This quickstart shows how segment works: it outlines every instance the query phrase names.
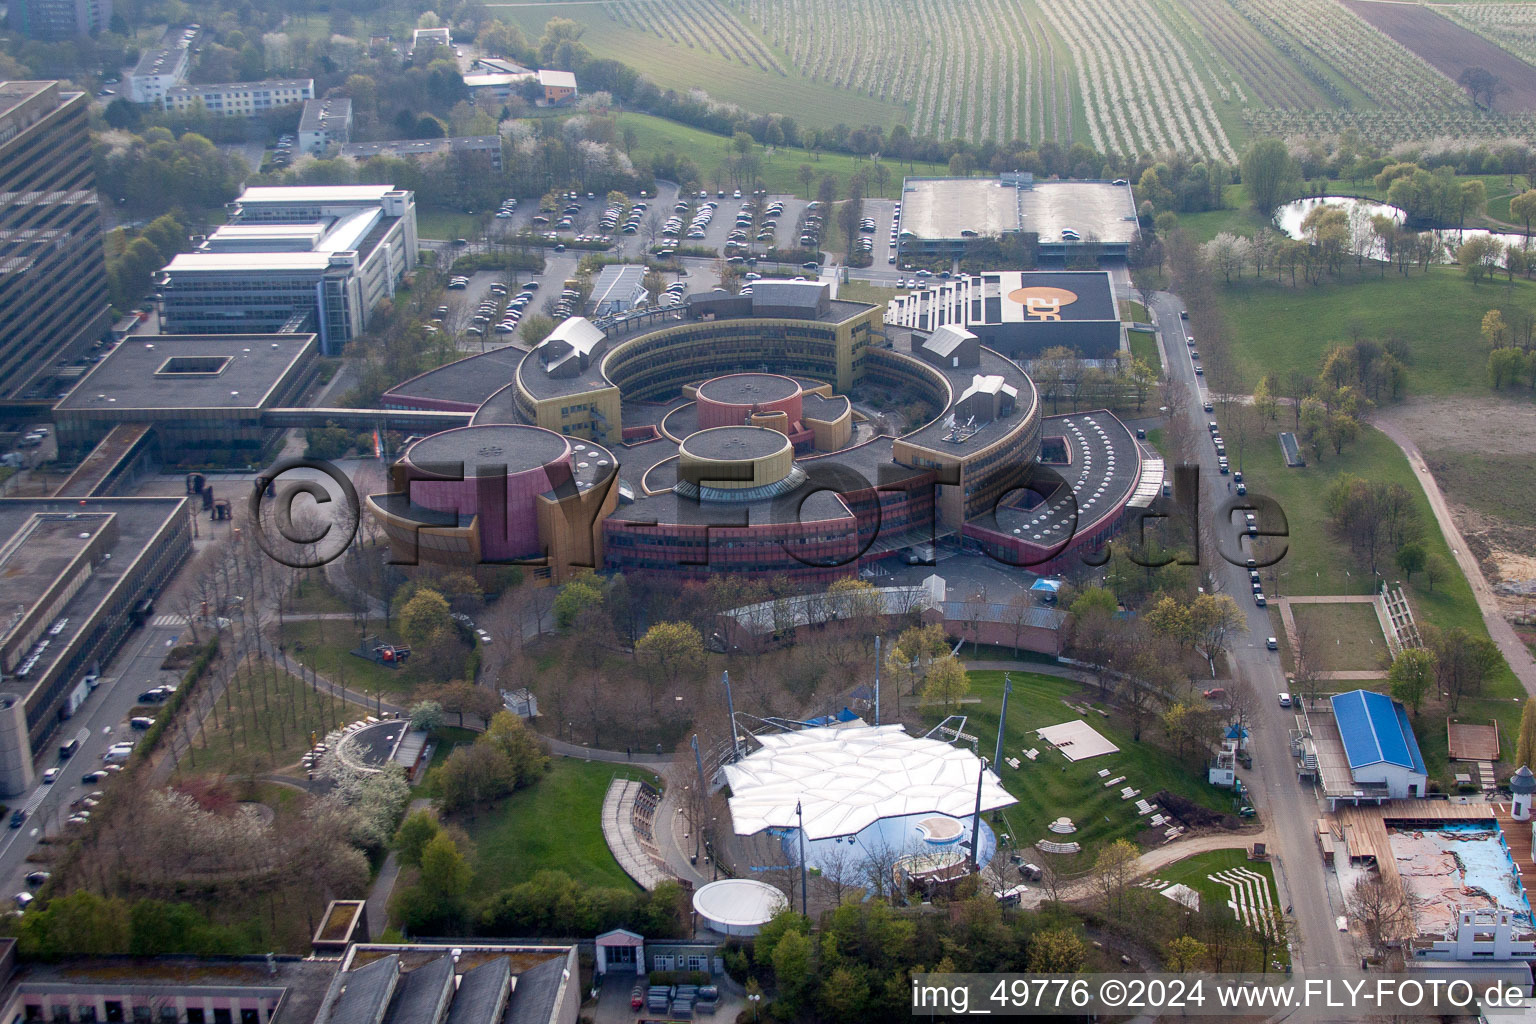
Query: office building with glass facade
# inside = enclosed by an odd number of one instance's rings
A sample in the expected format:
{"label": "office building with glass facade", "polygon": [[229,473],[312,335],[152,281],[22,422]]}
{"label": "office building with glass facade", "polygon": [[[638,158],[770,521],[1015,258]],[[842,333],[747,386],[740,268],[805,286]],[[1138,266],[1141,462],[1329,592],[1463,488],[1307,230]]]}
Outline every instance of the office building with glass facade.
{"label": "office building with glass facade", "polygon": [[88,124],[89,97],[84,93],[64,91],[58,81],[12,81],[0,83],[0,290],[0,399],[55,398],[47,369],[79,352],[106,334],[110,326],[100,208],[94,179]]}
{"label": "office building with glass facade", "polygon": [[333,355],[367,327],[372,310],[395,290],[417,259],[417,232],[414,193],[389,186],[250,187],[229,207],[230,219],[193,252],[179,254],[161,270],[162,330],[169,334],[254,334],[301,330],[317,333],[323,355]]}

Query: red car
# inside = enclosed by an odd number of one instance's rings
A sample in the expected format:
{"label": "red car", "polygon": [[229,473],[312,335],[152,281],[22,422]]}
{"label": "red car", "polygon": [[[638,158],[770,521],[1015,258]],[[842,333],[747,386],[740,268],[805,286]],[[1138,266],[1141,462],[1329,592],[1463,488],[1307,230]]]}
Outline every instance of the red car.
{"label": "red car", "polygon": [[638,984],[632,989],[631,1002],[631,1010],[639,1010],[643,1008],[645,1003],[645,991],[644,986]]}

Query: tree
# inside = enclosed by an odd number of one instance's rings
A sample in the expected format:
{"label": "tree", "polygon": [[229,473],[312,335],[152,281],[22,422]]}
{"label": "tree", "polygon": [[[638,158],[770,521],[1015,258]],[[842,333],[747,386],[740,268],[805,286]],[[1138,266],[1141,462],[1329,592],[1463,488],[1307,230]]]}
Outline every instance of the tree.
{"label": "tree", "polygon": [[469,714],[488,721],[504,707],[499,695],[492,689],[461,680],[455,680],[438,689],[434,695],[445,713],[457,714],[459,727],[464,725],[464,715]]}
{"label": "tree", "polygon": [[1449,629],[1428,629],[1428,644],[1436,659],[1436,677],[1441,690],[1448,695],[1450,712],[1455,713],[1463,696],[1473,696],[1479,693],[1485,680],[1502,662],[1502,656],[1497,647],[1486,635],[1476,635],[1462,626]]}
{"label": "tree", "polygon": [[57,958],[68,954],[83,955],[124,953],[128,951],[130,940],[129,910],[124,900],[99,895],[88,890],[80,889],[52,901],[45,909],[32,911],[22,917],[19,938],[20,949],[26,954],[48,958]]}
{"label": "tree", "polygon": [[523,340],[531,345],[537,344],[550,334],[556,325],[551,317],[541,314],[531,314],[522,319],[519,326],[519,333]]}
{"label": "tree", "polygon": [[420,730],[429,732],[438,728],[443,724],[444,712],[441,704],[433,700],[426,700],[417,703],[410,708],[409,726],[414,730]]}
{"label": "tree", "polygon": [[1228,639],[1233,631],[1241,627],[1244,621],[1242,614],[1231,596],[1224,594],[1200,594],[1190,606],[1190,625],[1195,650],[1205,657],[1214,676],[1216,658],[1226,651]]}
{"label": "tree", "polygon": [[1206,957],[1207,951],[1205,945],[1192,936],[1185,935],[1169,940],[1166,944],[1168,970],[1177,973],[1185,973],[1191,970],[1196,970]]}
{"label": "tree", "polygon": [[1267,216],[1294,192],[1299,182],[1300,172],[1285,143],[1278,138],[1263,138],[1254,142],[1243,155],[1240,162],[1242,180],[1255,211]]}
{"label": "tree", "polygon": [[1035,933],[1029,938],[1027,954],[1027,971],[1046,973],[1076,973],[1082,970],[1087,961],[1087,948],[1079,936],[1066,928],[1048,928]]}
{"label": "tree", "polygon": [[1485,343],[1492,349],[1497,349],[1504,346],[1509,336],[1509,329],[1501,311],[1497,309],[1491,309],[1483,316],[1480,327],[1480,333]]}
{"label": "tree", "polygon": [[796,1006],[811,983],[812,947],[810,939],[799,930],[791,930],[784,933],[773,946],[771,960],[780,998],[791,1007]]}
{"label": "tree", "polygon": [[1351,920],[1359,924],[1372,948],[1378,956],[1385,955],[1390,944],[1401,937],[1401,931],[1412,924],[1412,915],[1408,900],[1400,885],[1387,881],[1378,873],[1364,875],[1355,883],[1347,897],[1347,907]]}
{"label": "tree", "polygon": [[421,648],[428,653],[447,644],[453,635],[453,622],[447,601],[439,592],[423,586],[408,600],[398,613],[398,624],[401,635],[412,646]]}
{"label": "tree", "polygon": [[1517,769],[1521,766],[1529,767],[1536,766],[1536,697],[1529,697],[1523,708],[1517,742],[1514,763]]}
{"label": "tree", "polygon": [[1074,651],[1095,669],[1101,698],[1108,698],[1109,669],[1120,649],[1120,622],[1115,617],[1119,605],[1113,590],[1100,587],[1092,587],[1084,590],[1071,604],[1069,617],[1071,641]]}
{"label": "tree", "polygon": [[1395,557],[1395,564],[1403,572],[1411,585],[1413,573],[1423,571],[1427,558],[1427,554],[1422,544],[1416,541],[1412,541],[1404,544],[1399,548]]}
{"label": "tree", "polygon": [[1487,69],[1480,66],[1471,66],[1464,69],[1457,78],[1457,84],[1464,88],[1474,103],[1491,112],[1496,97],[1510,91],[1510,87]]}
{"label": "tree", "polygon": [[1509,202],[1511,215],[1521,220],[1524,225],[1528,245],[1531,232],[1532,221],[1536,219],[1536,189],[1529,189],[1519,195],[1511,198]]}
{"label": "tree", "polygon": [[665,680],[670,690],[674,689],[680,677],[703,662],[705,652],[702,638],[697,628],[686,622],[662,622],[651,626],[636,644],[636,654],[649,670],[647,676],[650,707],[654,713],[657,684]]}
{"label": "tree", "polygon": [[601,608],[604,597],[601,581],[594,575],[587,573],[577,577],[564,585],[554,603],[554,608],[556,623],[559,629],[568,629],[586,609]]}
{"label": "tree", "polygon": [[424,809],[409,814],[401,823],[395,835],[394,840],[400,863],[409,867],[419,866],[425,847],[441,832],[441,827],[436,817],[431,811]]}
{"label": "tree", "polygon": [[815,178],[815,172],[811,165],[803,163],[799,165],[797,175],[798,179],[805,190],[808,200],[810,196],[810,188]]}
{"label": "tree", "polygon": [[1418,715],[1423,699],[1436,679],[1436,658],[1432,651],[1418,648],[1409,648],[1402,651],[1392,663],[1388,676],[1393,697],[1410,708],[1414,715]]}
{"label": "tree", "polygon": [[933,663],[929,669],[923,691],[923,696],[926,701],[933,703],[942,703],[946,711],[969,692],[969,682],[967,673],[962,663],[952,655],[946,655]]}
{"label": "tree", "polygon": [[1479,235],[1468,239],[1457,248],[1456,255],[1458,263],[1475,286],[1491,275],[1498,265],[1498,261],[1503,245],[1490,235]]}
{"label": "tree", "polygon": [[1426,559],[1423,569],[1429,590],[1433,594],[1436,582],[1449,579],[1453,571],[1449,561],[1437,553],[1430,553]]}
{"label": "tree", "polygon": [[1122,911],[1126,891],[1135,877],[1140,851],[1132,842],[1119,838],[1101,849],[1094,863],[1091,879],[1093,891],[1103,911],[1117,917]]}

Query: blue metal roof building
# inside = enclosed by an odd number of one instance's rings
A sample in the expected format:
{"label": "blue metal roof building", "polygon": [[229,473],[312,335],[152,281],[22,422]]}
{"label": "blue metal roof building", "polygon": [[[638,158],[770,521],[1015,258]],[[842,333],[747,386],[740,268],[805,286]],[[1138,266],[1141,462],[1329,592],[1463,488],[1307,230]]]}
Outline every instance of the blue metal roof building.
{"label": "blue metal roof building", "polygon": [[1331,704],[1351,773],[1357,784],[1385,788],[1387,797],[1402,798],[1424,795],[1428,772],[1403,705],[1385,695],[1365,690],[1356,690],[1332,696]]}

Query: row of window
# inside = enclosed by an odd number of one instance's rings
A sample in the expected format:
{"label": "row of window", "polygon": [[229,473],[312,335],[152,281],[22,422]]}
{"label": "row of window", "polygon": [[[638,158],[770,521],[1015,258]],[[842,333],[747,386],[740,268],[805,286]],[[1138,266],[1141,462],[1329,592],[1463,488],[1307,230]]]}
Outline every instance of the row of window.
{"label": "row of window", "polygon": [[[112,1024],[126,1021],[124,1003],[120,1000],[106,1000],[103,1004],[103,1016],[99,1018],[95,1004],[84,1004],[77,1006],[55,1004],[48,1008],[50,1013],[45,1016],[43,1004],[26,1002],[23,1019],[27,1022],[59,1024],[94,1024],[99,1020]],[[133,1005],[130,1011],[133,1024],[235,1024],[234,1009],[225,1007],[214,1007],[210,1015],[203,1007],[187,1007],[183,1015],[175,1006],[161,1005],[157,1012],[149,1005]],[[242,1007],[238,1010],[240,1024],[261,1024],[262,1017],[261,1009],[254,1007]]]}

